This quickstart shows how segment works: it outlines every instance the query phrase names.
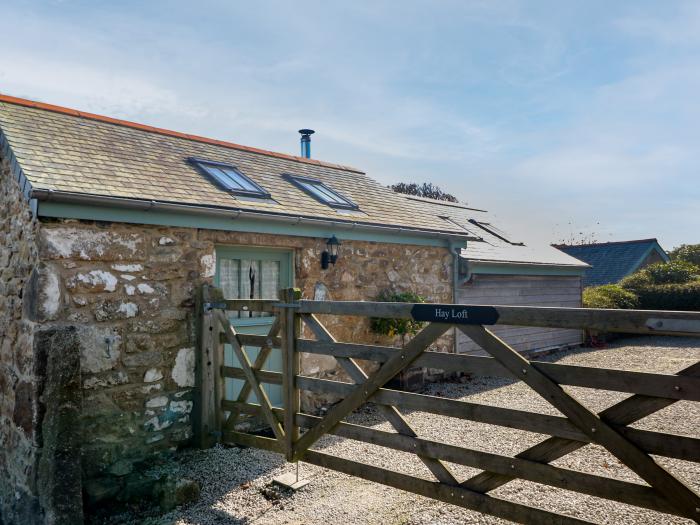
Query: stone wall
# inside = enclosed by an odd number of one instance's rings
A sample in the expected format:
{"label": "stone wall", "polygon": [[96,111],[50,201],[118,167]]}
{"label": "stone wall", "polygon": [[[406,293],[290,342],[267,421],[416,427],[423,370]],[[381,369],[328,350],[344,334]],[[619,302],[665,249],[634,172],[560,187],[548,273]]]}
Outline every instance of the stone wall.
{"label": "stone wall", "polygon": [[[189,444],[191,438],[195,355],[194,310],[195,289],[202,283],[214,278],[216,245],[230,245],[286,248],[294,252],[295,284],[303,290],[304,297],[340,300],[371,300],[385,287],[414,291],[434,302],[451,302],[451,256],[445,248],[344,241],[338,263],[327,270],[320,269],[320,256],[325,247],[325,239],[63,220],[42,222],[39,238],[41,264],[38,280],[37,316],[46,326],[75,325],[80,343],[83,398],[83,462],[84,488],[90,501],[129,495],[130,487],[139,486],[138,472],[143,462]],[[338,339],[366,342],[396,343],[370,333],[368,322],[352,318],[328,318],[323,320]],[[308,355],[303,360],[304,373],[330,377],[338,373],[334,359]],[[450,350],[450,339],[441,339],[435,349]]]}
{"label": "stone wall", "polygon": [[27,201],[23,196],[17,182],[11,174],[8,161],[4,158],[0,166],[0,513],[8,522],[31,523],[31,516],[39,513],[36,483],[36,466],[39,448],[40,432],[37,424],[40,416],[38,394],[40,378],[39,366],[34,357],[33,339],[34,325],[25,314],[25,298],[32,279],[32,270],[39,264],[35,240],[37,225],[33,218]]}

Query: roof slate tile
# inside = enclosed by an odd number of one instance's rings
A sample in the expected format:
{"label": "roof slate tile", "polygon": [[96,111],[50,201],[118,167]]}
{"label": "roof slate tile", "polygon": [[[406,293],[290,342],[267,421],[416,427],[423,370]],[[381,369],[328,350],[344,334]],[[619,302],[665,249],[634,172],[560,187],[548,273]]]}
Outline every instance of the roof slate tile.
{"label": "roof slate tile", "polygon": [[[88,115],[72,110],[38,108],[26,101],[21,104],[10,97],[0,96],[0,127],[24,172],[34,188],[113,197],[120,197],[268,212],[275,211],[295,216],[395,226],[418,230],[431,230],[463,236],[469,234],[466,230],[406,202],[402,197],[359,171],[319,161],[259,150],[179,133]],[[239,199],[220,189],[187,161],[191,156],[231,164],[269,192],[277,204],[262,200]],[[364,216],[354,216],[350,219],[304,193],[281,176],[286,173],[317,178],[359,204]]]}

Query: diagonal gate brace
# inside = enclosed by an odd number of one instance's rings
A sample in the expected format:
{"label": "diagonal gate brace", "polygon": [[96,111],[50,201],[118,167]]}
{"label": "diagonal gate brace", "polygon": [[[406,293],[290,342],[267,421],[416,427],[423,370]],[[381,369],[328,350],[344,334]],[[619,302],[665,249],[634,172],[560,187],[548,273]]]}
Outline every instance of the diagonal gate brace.
{"label": "diagonal gate brace", "polygon": [[542,373],[525,358],[483,326],[459,326],[460,330],[487,351],[511,372],[571,420],[577,427],[594,441],[604,447],[648,483],[666,497],[666,499],[690,519],[700,519],[700,497],[688,486],[676,478],[653,460],[650,456],[629,441],[611,426],[596,415],[563,390],[561,386]]}
{"label": "diagonal gate brace", "polygon": [[[380,411],[399,434],[411,437],[417,437],[417,435],[410,425],[395,407],[379,404],[377,406]],[[445,465],[439,460],[425,456],[417,455],[421,460],[439,481],[451,485],[458,485],[458,481]],[[368,378],[367,374],[361,368],[353,359],[345,357],[336,357],[336,359],[356,384],[364,384]],[[314,334],[319,341],[332,342],[337,342],[334,338],[313,314],[306,314],[301,317]]]}
{"label": "diagonal gate brace", "polygon": [[417,359],[430,344],[448,330],[450,326],[445,324],[431,323],[414,337],[401,352],[397,354],[387,361],[362,384],[357,386],[354,391],[327,413],[323,420],[303,434],[297,442],[295,448],[295,459],[299,459],[308,448],[344,418],[363,404],[387,382]]}

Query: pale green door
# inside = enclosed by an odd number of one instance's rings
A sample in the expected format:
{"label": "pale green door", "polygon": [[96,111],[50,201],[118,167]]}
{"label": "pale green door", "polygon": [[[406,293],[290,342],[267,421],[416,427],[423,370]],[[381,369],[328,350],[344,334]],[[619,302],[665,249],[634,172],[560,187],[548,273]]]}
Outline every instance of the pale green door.
{"label": "pale green door", "polygon": [[[226,299],[277,299],[281,288],[291,287],[293,283],[292,272],[292,256],[288,251],[259,248],[217,247],[217,266],[215,283],[223,292]],[[274,320],[273,314],[245,311],[229,312],[230,321],[236,332],[253,335],[267,335]],[[281,351],[273,349],[263,366],[264,370],[280,372],[282,368]],[[226,399],[235,400],[243,385],[243,380],[227,378],[225,386]],[[282,386],[265,384],[263,386],[273,405],[282,406]],[[240,367],[230,345],[225,345],[225,366]],[[260,348],[248,346],[244,348],[251,361],[254,361]],[[252,392],[248,401],[257,403],[256,395]]]}

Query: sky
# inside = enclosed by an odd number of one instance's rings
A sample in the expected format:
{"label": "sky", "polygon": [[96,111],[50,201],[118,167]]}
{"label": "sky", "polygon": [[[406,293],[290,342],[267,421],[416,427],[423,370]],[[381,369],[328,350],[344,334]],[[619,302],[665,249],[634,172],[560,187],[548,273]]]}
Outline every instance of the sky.
{"label": "sky", "polygon": [[409,1],[300,2],[162,1],[1,1],[3,22],[0,34],[0,92],[266,149],[299,154],[299,128],[314,128],[313,157],[360,168],[382,183],[432,182],[474,207],[486,209],[517,239],[552,242],[591,239],[601,242],[656,237],[667,250],[683,243],[700,243],[700,1]]}

